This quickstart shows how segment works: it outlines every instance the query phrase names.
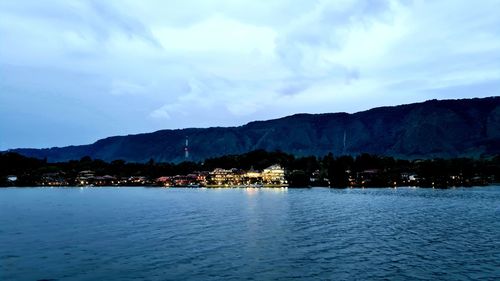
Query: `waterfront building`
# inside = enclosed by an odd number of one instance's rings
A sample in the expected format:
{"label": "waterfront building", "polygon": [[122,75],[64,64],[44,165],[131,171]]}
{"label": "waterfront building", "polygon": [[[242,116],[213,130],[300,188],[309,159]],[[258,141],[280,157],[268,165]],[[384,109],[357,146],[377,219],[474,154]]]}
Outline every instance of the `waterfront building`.
{"label": "waterfront building", "polygon": [[76,178],[76,184],[82,186],[93,184],[95,176],[95,175],[94,171],[89,170],[85,170],[79,172]]}
{"label": "waterfront building", "polygon": [[262,177],[262,173],[258,171],[256,171],[252,169],[252,170],[247,171],[243,174],[242,179],[243,183],[247,185],[249,185],[262,184],[263,180]]}
{"label": "waterfront building", "polygon": [[215,168],[209,175],[209,184],[213,185],[224,186],[232,186],[241,185],[242,183],[242,174],[240,170],[233,168],[234,169],[225,170],[227,169]]}
{"label": "waterfront building", "polygon": [[171,178],[166,176],[161,176],[163,177],[160,177],[155,180],[156,184],[160,186],[169,187],[173,185]]}
{"label": "waterfront building", "polygon": [[207,185],[207,178],[209,177],[210,173],[207,171],[197,171],[193,173],[196,177],[196,180],[199,185],[203,186]]}
{"label": "waterfront building", "polygon": [[131,176],[133,177],[129,177],[127,181],[127,185],[137,186],[144,185],[149,183],[148,179],[144,176]]}
{"label": "waterfront building", "polygon": [[66,179],[65,175],[62,173],[56,172],[54,173],[46,173],[42,175],[39,184],[43,186],[65,186],[69,185],[69,183]]}
{"label": "waterfront building", "polygon": [[95,176],[93,184],[96,186],[109,186],[118,184],[116,177],[109,175],[106,175],[102,176]]}
{"label": "waterfront building", "polygon": [[18,177],[15,175],[11,175],[7,176],[7,181],[11,183],[13,183],[17,181]]}
{"label": "waterfront building", "polygon": [[193,186],[198,184],[197,179],[197,175],[193,174],[189,174],[187,175],[177,175],[173,177],[172,178],[172,182],[174,186],[179,187],[184,187]]}
{"label": "waterfront building", "polygon": [[275,164],[266,168],[262,171],[262,177],[264,184],[273,185],[280,185],[287,184],[287,182],[285,178],[285,172],[284,168],[280,165],[279,164]]}

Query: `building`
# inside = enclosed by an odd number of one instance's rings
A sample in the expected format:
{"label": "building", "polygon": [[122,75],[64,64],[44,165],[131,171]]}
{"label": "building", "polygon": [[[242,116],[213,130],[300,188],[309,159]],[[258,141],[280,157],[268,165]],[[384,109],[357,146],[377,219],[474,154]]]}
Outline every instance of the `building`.
{"label": "building", "polygon": [[243,184],[248,185],[255,185],[262,184],[263,180],[262,177],[262,173],[258,171],[256,171],[252,169],[253,170],[246,171],[242,176],[242,178]]}
{"label": "building", "polygon": [[15,175],[8,175],[7,177],[7,181],[11,183],[13,183],[17,181],[18,177]]}
{"label": "building", "polygon": [[93,184],[95,178],[95,174],[94,171],[89,170],[85,170],[79,172],[76,178],[76,184],[82,186],[90,185]]}
{"label": "building", "polygon": [[278,164],[274,165],[270,166],[262,171],[262,177],[264,185],[283,185],[287,184],[287,182],[285,178],[285,169]]}
{"label": "building", "polygon": [[285,170],[279,165],[273,165],[260,172],[255,170],[243,171],[235,168],[231,169],[224,169],[218,168],[209,173],[206,179],[207,186],[229,186],[233,187],[256,186],[268,185],[269,186],[284,186],[288,184],[285,178]]}
{"label": "building", "polygon": [[160,177],[155,180],[156,184],[156,185],[161,186],[168,187],[173,186],[173,184],[171,178],[172,177],[163,176],[161,177]]}
{"label": "building", "polygon": [[109,175],[105,175],[103,176],[96,176],[94,179],[94,185],[97,186],[110,186],[118,184],[118,179],[117,181],[116,177]]}
{"label": "building", "polygon": [[226,186],[235,186],[242,185],[242,174],[240,170],[233,168],[234,169],[225,170],[227,169],[216,168],[216,169],[211,172],[210,172],[208,180],[207,180],[209,185]]}
{"label": "building", "polygon": [[57,172],[53,173],[46,173],[42,175],[39,184],[43,186],[68,186],[69,182],[67,181],[66,176],[62,173]]}

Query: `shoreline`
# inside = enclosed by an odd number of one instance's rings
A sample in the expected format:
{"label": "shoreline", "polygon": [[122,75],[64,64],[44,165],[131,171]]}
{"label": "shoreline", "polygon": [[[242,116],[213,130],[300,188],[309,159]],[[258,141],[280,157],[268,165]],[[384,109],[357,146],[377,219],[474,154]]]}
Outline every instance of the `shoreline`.
{"label": "shoreline", "polygon": [[249,186],[219,186],[219,185],[192,187],[194,186],[170,186],[170,187],[150,185],[142,185],[138,186],[122,185],[94,186],[22,186],[0,186],[0,189],[27,189],[31,188],[64,189],[89,189],[112,188],[144,188],[167,189],[313,189],[317,188],[338,190],[347,189],[395,189],[402,188],[409,189],[407,188],[416,189],[469,189],[483,187],[499,187],[500,183],[494,183],[486,185],[460,186],[439,187],[425,186],[391,186],[369,187],[362,187],[358,186],[350,187],[338,187],[316,186],[301,187],[295,186],[274,185],[272,186],[268,185],[259,187]]}

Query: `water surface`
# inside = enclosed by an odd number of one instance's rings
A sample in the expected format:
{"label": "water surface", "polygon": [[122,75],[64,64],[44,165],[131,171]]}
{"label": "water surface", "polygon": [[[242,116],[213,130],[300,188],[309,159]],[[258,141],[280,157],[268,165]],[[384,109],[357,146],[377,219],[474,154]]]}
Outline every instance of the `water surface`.
{"label": "water surface", "polygon": [[0,280],[293,280],[385,280],[500,280],[500,187],[484,187],[442,190],[406,188],[390,189],[346,189],[340,190],[321,188],[301,189],[192,189],[116,188],[14,188],[0,189]]}

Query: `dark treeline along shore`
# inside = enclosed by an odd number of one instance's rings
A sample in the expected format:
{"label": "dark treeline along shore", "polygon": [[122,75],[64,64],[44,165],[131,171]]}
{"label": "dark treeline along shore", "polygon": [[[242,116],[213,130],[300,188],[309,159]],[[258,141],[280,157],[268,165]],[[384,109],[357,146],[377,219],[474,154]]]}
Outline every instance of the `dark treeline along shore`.
{"label": "dark treeline along shore", "polygon": [[[305,157],[298,157],[279,151],[271,152],[256,150],[249,153],[210,158],[202,162],[158,163],[152,159],[146,163],[136,163],[119,160],[108,162],[88,157],[66,162],[51,163],[44,160],[27,157],[11,152],[0,154],[0,186],[45,186],[112,185],[183,186],[201,186],[219,176],[233,179],[271,167],[277,167],[283,171],[284,178],[281,182],[281,186],[299,187],[318,186],[341,187],[371,187],[414,186],[444,188],[455,186],[466,186],[485,185],[500,181],[500,156],[476,159],[470,158],[413,160],[402,160],[388,157],[366,154],[355,156],[335,156],[331,153],[322,157],[311,156]],[[226,185],[235,186],[234,181],[225,181]],[[260,183],[254,180],[252,184]]]}

